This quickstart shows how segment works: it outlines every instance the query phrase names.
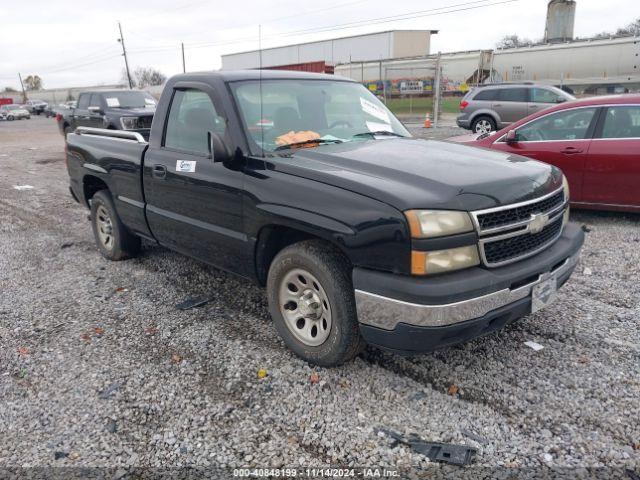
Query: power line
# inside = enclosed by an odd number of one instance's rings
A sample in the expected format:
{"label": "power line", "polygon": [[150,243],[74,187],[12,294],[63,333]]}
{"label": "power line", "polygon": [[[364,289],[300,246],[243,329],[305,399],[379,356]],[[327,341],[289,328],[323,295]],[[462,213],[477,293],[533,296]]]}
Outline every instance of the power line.
{"label": "power line", "polygon": [[[322,33],[353,28],[366,25],[372,25],[409,20],[431,16],[435,16],[488,7],[498,5],[517,2],[521,0],[506,0],[496,1],[489,3],[492,0],[474,0],[476,1],[466,2],[425,10],[416,11],[392,16],[381,17],[335,25],[289,31],[262,37],[270,39],[298,35],[304,35],[314,33]],[[255,41],[255,37],[251,36],[219,42],[203,42],[188,44],[187,42],[184,47],[192,49],[207,48],[217,46],[224,46]],[[154,47],[139,49],[131,52],[140,53],[147,53],[164,51],[173,49],[178,47],[172,46],[170,47]]]}
{"label": "power line", "polygon": [[[404,21],[432,16],[436,16],[517,2],[521,0],[502,0],[498,1],[486,0],[474,0],[431,9],[414,11],[396,15],[380,17],[328,26],[293,30],[262,37],[267,39],[284,38],[295,35],[306,35],[316,33],[323,33],[348,29],[364,26]],[[75,60],[76,61],[85,58],[92,58],[90,62],[61,65],[53,69],[48,70],[32,69],[40,74],[48,74],[77,69],[103,62],[119,57],[120,53],[107,55],[104,46],[100,51],[105,52],[97,57],[95,52]],[[183,48],[196,49],[231,45],[255,41],[256,37],[249,37],[239,38],[217,42],[207,42],[185,43]],[[154,53],[172,50],[180,50],[181,44],[161,46],[137,49],[130,49],[127,53]],[[273,22],[299,15],[291,15],[270,20]],[[186,8],[195,3],[204,3],[202,2],[189,2],[191,3],[174,9]],[[328,10],[336,7],[324,7],[313,12]],[[357,0],[349,4],[360,3],[365,0]],[[6,76],[0,79],[6,79],[15,78]]]}

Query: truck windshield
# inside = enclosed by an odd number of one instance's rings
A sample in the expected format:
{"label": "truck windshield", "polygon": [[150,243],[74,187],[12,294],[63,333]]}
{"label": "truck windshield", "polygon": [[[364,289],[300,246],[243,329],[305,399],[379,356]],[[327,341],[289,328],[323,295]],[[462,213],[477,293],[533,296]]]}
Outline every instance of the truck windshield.
{"label": "truck windshield", "polygon": [[155,98],[146,92],[138,91],[116,91],[112,92],[107,92],[102,94],[108,108],[142,108],[146,107],[151,108],[155,108],[156,104]]}
{"label": "truck windshield", "polygon": [[283,79],[279,80],[263,80],[261,87],[259,81],[244,81],[231,84],[234,96],[249,135],[257,145],[268,151],[273,151],[299,147],[313,147],[324,144],[369,140],[379,138],[410,137],[409,132],[379,100],[361,84],[343,81]]}

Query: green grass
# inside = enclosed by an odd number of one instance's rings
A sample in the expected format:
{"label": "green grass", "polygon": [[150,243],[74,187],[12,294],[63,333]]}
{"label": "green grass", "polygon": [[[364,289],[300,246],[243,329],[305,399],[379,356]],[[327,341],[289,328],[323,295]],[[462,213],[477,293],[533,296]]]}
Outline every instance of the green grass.
{"label": "green grass", "polygon": [[[394,114],[418,114],[423,115],[428,112],[433,113],[433,99],[430,97],[415,97],[411,99],[407,97],[403,98],[388,98],[386,105]],[[443,97],[441,105],[441,111],[444,113],[457,113],[459,109],[460,97]]]}

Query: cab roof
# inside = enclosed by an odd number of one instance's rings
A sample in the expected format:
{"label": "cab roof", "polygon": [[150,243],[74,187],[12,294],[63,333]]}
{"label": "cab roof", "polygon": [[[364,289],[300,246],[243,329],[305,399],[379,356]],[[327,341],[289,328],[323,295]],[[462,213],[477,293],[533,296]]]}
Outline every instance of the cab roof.
{"label": "cab roof", "polygon": [[297,71],[279,70],[271,70],[266,69],[262,70],[233,70],[209,71],[180,74],[172,77],[173,80],[178,81],[200,80],[207,79],[219,79],[225,82],[229,82],[249,80],[263,80],[286,79],[296,79],[323,80],[353,82],[355,81],[338,75]]}

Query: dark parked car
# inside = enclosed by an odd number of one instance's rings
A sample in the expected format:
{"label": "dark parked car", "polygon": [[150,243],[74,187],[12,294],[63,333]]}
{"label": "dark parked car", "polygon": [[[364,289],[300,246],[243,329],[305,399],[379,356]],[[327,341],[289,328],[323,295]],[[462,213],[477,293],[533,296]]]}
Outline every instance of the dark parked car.
{"label": "dark parked car", "polygon": [[640,211],[640,104],[640,95],[620,95],[605,97],[595,97],[567,103],[530,116],[496,133],[478,140],[470,136],[459,137],[453,140],[476,146],[490,148],[539,160],[560,167],[567,177],[571,188],[571,202],[575,207],[608,210]]}
{"label": "dark parked car", "polygon": [[148,138],[156,105],[155,99],[148,92],[132,90],[111,90],[107,91],[84,92],[79,95],[77,106],[56,116],[60,130],[65,136],[79,126],[88,127],[131,131],[141,134],[144,138]]}
{"label": "dark parked car", "polygon": [[500,129],[533,113],[554,106],[558,103],[576,99],[572,95],[556,87],[525,82],[520,84],[512,83],[482,85],[471,90],[460,102],[460,114],[457,118],[458,126],[471,130],[477,133],[486,133]]}
{"label": "dark parked car", "polygon": [[287,345],[305,360],[325,366],[335,365],[354,357],[366,343],[405,353],[423,352],[488,333],[548,304],[573,272],[584,237],[581,228],[568,222],[568,191],[560,169],[522,157],[443,142],[414,139],[386,107],[361,84],[334,76],[282,71],[246,71],[178,75],[168,81],[162,94],[148,144],[138,133],[80,127],[67,138],[67,164],[73,197],[91,209],[91,221],[98,249],[108,259],[121,260],[139,253],[141,237],[265,285],[274,324]]}

